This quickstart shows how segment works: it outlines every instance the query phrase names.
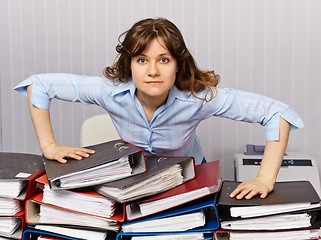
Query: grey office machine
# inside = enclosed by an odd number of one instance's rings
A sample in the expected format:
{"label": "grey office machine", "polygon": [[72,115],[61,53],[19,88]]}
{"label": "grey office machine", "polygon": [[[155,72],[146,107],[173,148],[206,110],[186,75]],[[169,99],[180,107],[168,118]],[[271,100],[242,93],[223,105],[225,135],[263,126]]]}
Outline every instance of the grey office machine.
{"label": "grey office machine", "polygon": [[[305,180],[310,181],[313,186],[319,195],[321,197],[321,191],[319,173],[316,161],[308,156],[304,154],[300,153],[286,153],[283,160],[277,179],[278,182],[287,181],[296,181]],[[263,154],[264,146],[251,145],[247,145],[247,151],[242,154],[234,154],[235,166],[235,181],[243,181],[252,179],[256,177],[260,166]]]}

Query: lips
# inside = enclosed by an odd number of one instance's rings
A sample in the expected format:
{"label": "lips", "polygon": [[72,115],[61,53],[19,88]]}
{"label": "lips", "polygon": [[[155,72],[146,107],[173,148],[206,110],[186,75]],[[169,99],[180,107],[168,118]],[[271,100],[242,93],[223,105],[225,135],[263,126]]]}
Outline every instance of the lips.
{"label": "lips", "polygon": [[155,85],[161,84],[164,82],[160,81],[147,81],[146,84]]}

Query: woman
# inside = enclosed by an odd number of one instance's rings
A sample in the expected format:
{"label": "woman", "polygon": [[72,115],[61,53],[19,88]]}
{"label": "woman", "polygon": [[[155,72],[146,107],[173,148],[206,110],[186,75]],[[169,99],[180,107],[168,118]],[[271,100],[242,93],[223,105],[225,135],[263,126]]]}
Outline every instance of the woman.
{"label": "woman", "polygon": [[212,71],[202,71],[198,69],[194,60],[187,48],[179,29],[171,22],[162,18],[155,19],[145,19],[136,23],[119,38],[125,37],[118,45],[116,49],[119,54],[114,65],[106,68],[104,73],[105,77],[92,77],[67,74],[43,74],[31,76],[16,87],[16,90],[28,95],[30,112],[41,149],[46,158],[56,160],[62,163],[67,161],[63,158],[70,157],[79,160],[94,153],[89,149],[58,145],[54,138],[50,120],[49,108],[51,99],[56,98],[68,101],[96,104],[104,108],[110,115],[120,136],[124,141],[129,142],[144,150],[146,154],[159,155],[194,156],[197,165],[206,161],[196,134],[196,128],[201,121],[212,116],[225,117],[236,120],[259,123],[265,127],[267,141],[260,170],[256,179],[244,182],[232,192],[231,197],[244,198],[248,199],[258,194],[263,198],[272,190],[286,149],[290,130],[303,126],[303,122],[293,109],[281,102],[256,94],[230,89],[216,88],[220,78]]}

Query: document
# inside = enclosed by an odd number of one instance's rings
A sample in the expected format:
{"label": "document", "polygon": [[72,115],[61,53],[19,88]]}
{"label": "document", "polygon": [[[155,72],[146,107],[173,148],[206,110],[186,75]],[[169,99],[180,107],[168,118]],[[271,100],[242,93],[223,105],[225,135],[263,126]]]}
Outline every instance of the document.
{"label": "document", "polygon": [[194,200],[194,199],[202,197],[207,195],[211,193],[208,187],[207,187],[189,192],[184,193],[166,198],[164,198],[148,202],[143,202],[139,204],[141,214],[145,216],[152,214],[156,212],[159,212],[165,208],[171,208],[175,206],[182,201],[187,202]]}
{"label": "document", "polygon": [[[228,235],[230,235],[229,240],[254,240],[252,239],[259,240],[299,240],[314,239],[318,239],[319,237],[319,230],[296,230],[298,231],[293,231],[263,232],[246,232],[248,233],[240,232],[232,232]],[[218,240],[220,239],[219,237]]]}
{"label": "document", "polygon": [[200,227],[205,225],[205,215],[203,210],[200,210],[189,213],[181,214],[180,215],[168,217],[146,221],[125,225],[121,228],[123,232],[145,232],[143,233],[152,232],[173,232],[184,231],[195,228]]}
{"label": "document", "polygon": [[8,198],[4,198],[0,197],[0,215],[14,215],[24,209],[24,203],[21,201],[14,199]]}
{"label": "document", "polygon": [[13,217],[0,217],[0,236],[9,237],[9,238],[12,237],[15,232],[21,225],[21,221],[19,218]]}
{"label": "document", "polygon": [[80,229],[64,227],[55,226],[47,225],[36,225],[35,228],[39,230],[47,231],[52,233],[56,233],[62,235],[75,238],[90,240],[105,240],[108,234],[107,232],[97,231],[84,229]]}
{"label": "document", "polygon": [[74,191],[68,190],[54,191],[50,189],[49,185],[45,185],[44,189],[43,198],[43,202],[60,207],[69,209],[75,211],[81,212],[98,216],[105,217],[109,217],[113,216],[116,210],[116,202],[105,197],[101,196],[96,193],[89,190],[81,189],[83,190]]}
{"label": "document", "polygon": [[13,182],[7,181],[0,181],[0,189],[1,196],[14,198],[18,196],[27,185],[27,182],[22,180],[18,180],[20,181],[11,181]]}
{"label": "document", "polygon": [[246,219],[227,221],[221,221],[221,228],[226,230],[230,229],[235,230],[246,230],[250,231],[254,230],[258,231],[259,230],[281,230],[294,229],[307,228],[311,227],[311,216],[307,213],[302,213],[300,214],[283,214],[263,217],[259,217],[251,219]]}
{"label": "document", "polygon": [[98,185],[99,183],[111,181],[116,179],[123,178],[130,176],[132,172],[132,169],[130,165],[128,156],[126,156],[112,162],[78,172],[75,172],[62,176],[54,182],[59,188],[70,189],[85,186],[91,185],[91,181]]}
{"label": "document", "polygon": [[143,180],[135,183],[127,187],[123,188],[115,188],[101,185],[96,188],[97,192],[106,194],[108,196],[121,202],[129,201],[134,199],[139,198],[168,190],[183,183],[182,169],[180,165],[176,163],[176,165],[170,167],[149,178]]}
{"label": "document", "polygon": [[181,234],[173,234],[159,235],[141,236],[134,236],[130,239],[133,240],[203,240],[204,238],[204,234],[202,233],[189,233],[183,234],[183,233]]}
{"label": "document", "polygon": [[231,207],[230,210],[232,218],[233,217],[250,218],[260,216],[272,215],[277,214],[296,211],[314,209],[319,208],[321,205],[320,203],[314,203],[306,202],[304,203],[291,203],[279,204],[275,204],[256,206]]}
{"label": "document", "polygon": [[98,217],[88,215],[64,210],[52,207],[53,206],[42,204],[40,204],[40,212],[39,214],[40,218],[40,222],[38,223],[54,224],[58,224],[73,225],[94,227],[102,229],[118,229],[118,222]]}

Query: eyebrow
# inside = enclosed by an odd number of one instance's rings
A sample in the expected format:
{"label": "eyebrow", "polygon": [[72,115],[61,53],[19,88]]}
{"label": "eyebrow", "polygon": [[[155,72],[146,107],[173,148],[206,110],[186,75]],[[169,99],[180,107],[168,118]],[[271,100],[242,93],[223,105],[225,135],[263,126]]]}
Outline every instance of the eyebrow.
{"label": "eyebrow", "polygon": [[[164,53],[157,55],[160,56],[172,56],[169,51],[168,53]],[[139,56],[147,57],[147,55],[146,55],[142,53],[134,57],[141,57]]]}

